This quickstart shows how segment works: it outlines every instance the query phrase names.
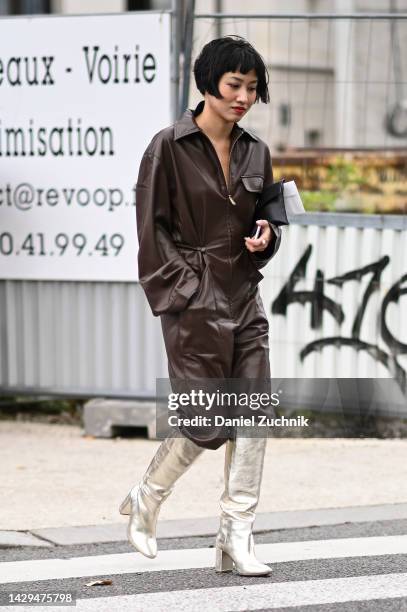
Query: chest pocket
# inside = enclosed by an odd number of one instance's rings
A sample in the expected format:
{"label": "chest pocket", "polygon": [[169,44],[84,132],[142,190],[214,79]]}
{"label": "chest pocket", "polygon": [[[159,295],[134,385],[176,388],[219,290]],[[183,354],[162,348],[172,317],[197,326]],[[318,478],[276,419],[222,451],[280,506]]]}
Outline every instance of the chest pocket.
{"label": "chest pocket", "polygon": [[246,190],[250,192],[260,192],[263,190],[264,176],[259,174],[252,174],[248,175],[242,175],[241,178],[243,184]]}

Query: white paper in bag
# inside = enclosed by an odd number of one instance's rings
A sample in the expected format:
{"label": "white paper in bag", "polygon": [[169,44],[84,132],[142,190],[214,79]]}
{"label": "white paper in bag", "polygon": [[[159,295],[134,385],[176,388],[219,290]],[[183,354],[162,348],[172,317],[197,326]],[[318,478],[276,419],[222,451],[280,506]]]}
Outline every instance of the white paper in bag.
{"label": "white paper in bag", "polygon": [[299,193],[296,185],[294,180],[287,182],[283,182],[284,196],[284,201],[287,215],[295,215],[302,214],[306,213]]}

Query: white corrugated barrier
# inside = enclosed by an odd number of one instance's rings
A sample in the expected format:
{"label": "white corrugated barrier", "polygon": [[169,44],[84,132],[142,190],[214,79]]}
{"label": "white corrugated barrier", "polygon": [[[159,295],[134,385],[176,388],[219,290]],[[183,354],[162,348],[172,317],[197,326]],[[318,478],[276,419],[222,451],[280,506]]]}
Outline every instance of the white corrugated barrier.
{"label": "white corrugated barrier", "polygon": [[[396,378],[401,385],[407,373],[407,220],[402,216],[314,213],[297,219],[284,229],[281,249],[264,272],[261,290],[266,311],[270,320],[272,377],[349,377]],[[152,317],[140,286],[136,283],[60,282],[13,281],[3,280],[0,284],[0,380],[3,391],[134,397],[155,394],[155,377],[167,377],[167,369],[159,319]]]}

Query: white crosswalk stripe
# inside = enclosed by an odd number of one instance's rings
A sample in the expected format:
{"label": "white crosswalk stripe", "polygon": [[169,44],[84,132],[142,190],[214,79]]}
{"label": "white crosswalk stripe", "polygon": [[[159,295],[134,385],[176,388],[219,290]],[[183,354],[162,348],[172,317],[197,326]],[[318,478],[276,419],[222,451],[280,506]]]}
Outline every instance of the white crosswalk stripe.
{"label": "white crosswalk stripe", "polygon": [[189,590],[146,594],[113,598],[101,598],[90,600],[79,600],[77,611],[99,612],[132,611],[190,611],[198,612],[211,611],[226,612],[252,610],[266,607],[270,609],[292,606],[311,605],[401,597],[407,597],[407,574],[382,575],[306,581],[219,588]]}
{"label": "white crosswalk stripe", "polygon": [[[231,612],[257,610],[262,608],[273,609],[291,606],[299,606],[353,602],[362,602],[407,597],[407,574],[404,573],[305,581],[295,581],[255,585],[171,591],[122,596],[79,599],[76,604],[75,611],[80,612],[135,612],[139,611],[160,612],[164,611],[169,612],[213,612]],[[50,606],[29,607],[20,605],[18,609],[23,612],[50,612]],[[70,612],[73,607],[61,606],[55,610]],[[1,610],[15,610],[15,608],[6,607]]]}
{"label": "white crosswalk stripe", "polygon": [[[136,553],[128,553],[78,557],[63,559],[52,559],[29,561],[6,562],[0,564],[0,584],[50,579],[58,579],[109,574],[113,575],[138,572],[154,572],[166,570],[177,570],[209,567],[214,564],[214,549],[202,548],[161,551],[155,560],[147,559]],[[388,536],[318,540],[264,544],[257,544],[256,551],[258,558],[268,563],[273,563],[314,559],[344,558],[365,556],[399,554],[407,554],[407,535]]]}

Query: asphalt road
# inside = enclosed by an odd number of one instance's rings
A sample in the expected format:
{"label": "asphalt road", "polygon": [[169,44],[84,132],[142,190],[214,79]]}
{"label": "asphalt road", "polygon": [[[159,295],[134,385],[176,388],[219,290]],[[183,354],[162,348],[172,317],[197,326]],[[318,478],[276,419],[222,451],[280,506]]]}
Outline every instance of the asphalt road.
{"label": "asphalt road", "polygon": [[[256,535],[257,556],[271,565],[272,573],[269,577],[241,577],[234,573],[217,574],[212,567],[214,537],[175,538],[159,541],[159,556],[153,561],[143,558],[126,543],[116,543],[40,548],[19,547],[0,550],[0,588],[4,604],[10,594],[18,591],[47,593],[72,592],[77,596],[77,610],[118,611],[133,610],[225,610],[282,610],[286,612],[331,611],[346,612],[364,610],[381,612],[407,610],[407,520],[380,521],[272,531]],[[1,610],[72,610],[76,608],[63,606],[25,606],[12,607],[7,605]],[[86,586],[90,581],[108,579],[112,584],[101,586]]]}

